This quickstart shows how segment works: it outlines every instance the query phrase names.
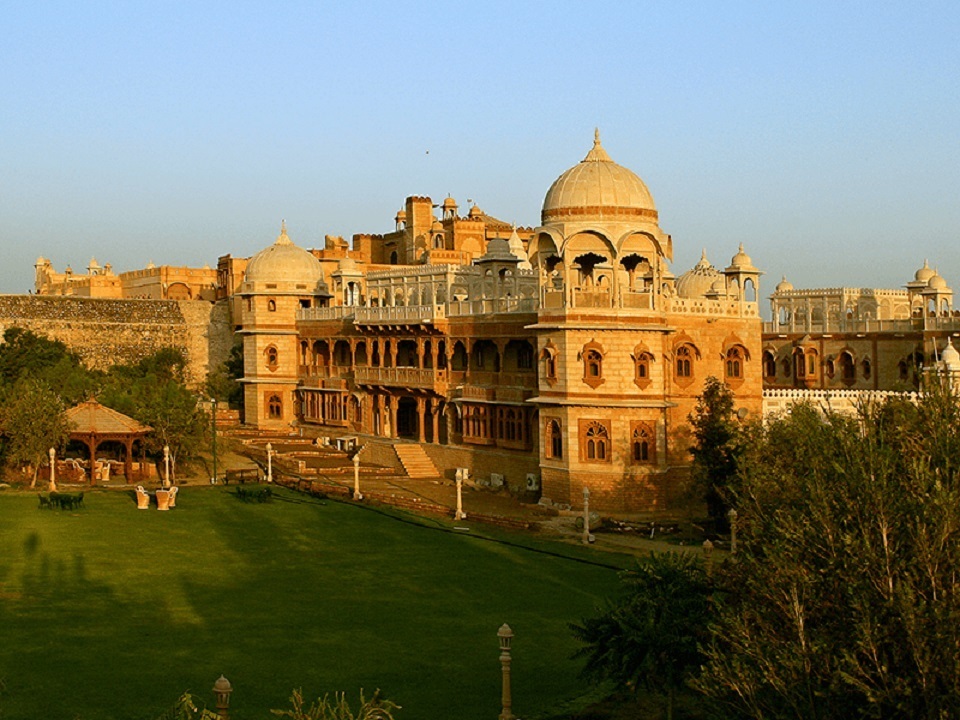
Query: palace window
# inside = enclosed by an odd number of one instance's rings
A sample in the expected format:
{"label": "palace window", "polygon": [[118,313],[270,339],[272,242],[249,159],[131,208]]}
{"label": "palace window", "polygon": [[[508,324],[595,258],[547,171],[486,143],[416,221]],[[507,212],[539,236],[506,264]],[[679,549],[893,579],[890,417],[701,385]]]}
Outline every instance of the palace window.
{"label": "palace window", "polygon": [[763,373],[765,378],[772,379],[776,377],[777,371],[776,360],[773,352],[768,350],[763,353]]}
{"label": "palace window", "polygon": [[606,423],[599,421],[581,421],[581,459],[587,461],[610,462],[610,448],[609,431]]}
{"label": "palace window", "polygon": [[551,386],[557,382],[558,361],[558,355],[556,347],[551,344],[553,343],[548,343],[541,352],[540,357],[543,369],[543,377]]}
{"label": "palace window", "polygon": [[545,434],[545,454],[547,458],[559,459],[563,459],[563,442],[560,421],[555,419],[549,419],[546,421]]}
{"label": "palace window", "polygon": [[267,310],[270,312],[275,312],[276,310],[276,302],[273,298],[267,300]]}
{"label": "palace window", "polygon": [[856,377],[856,368],[852,353],[845,351],[839,355],[839,362],[841,379],[846,383],[851,383],[855,381]]}
{"label": "palace window", "polygon": [[676,351],[676,374],[678,378],[689,378],[693,377],[694,359],[694,353],[691,345],[681,345]]}
{"label": "palace window", "polygon": [[648,425],[644,423],[638,423],[633,427],[631,442],[631,456],[633,464],[643,464],[655,462],[655,435]]}
{"label": "palace window", "polygon": [[872,368],[869,358],[864,358],[861,364],[864,378],[869,380],[871,378]]}
{"label": "palace window", "polygon": [[743,376],[743,353],[739,347],[733,347],[728,350],[726,354],[726,375],[728,379],[741,379]]}
{"label": "palace window", "polygon": [[269,370],[276,370],[278,366],[278,351],[276,347],[271,345],[265,349],[266,364]]}
{"label": "palace window", "polygon": [[602,347],[597,342],[592,342],[585,345],[581,353],[583,364],[583,381],[594,389],[604,382],[602,365],[603,361]]}
{"label": "palace window", "polygon": [[271,419],[282,419],[282,401],[280,395],[276,394],[273,394],[268,397],[267,410],[268,408],[268,417]]}

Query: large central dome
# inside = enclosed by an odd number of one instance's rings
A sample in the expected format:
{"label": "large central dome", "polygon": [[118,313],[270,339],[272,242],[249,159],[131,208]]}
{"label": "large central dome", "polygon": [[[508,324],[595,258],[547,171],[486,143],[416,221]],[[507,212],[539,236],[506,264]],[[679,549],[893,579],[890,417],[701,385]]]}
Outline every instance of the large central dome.
{"label": "large central dome", "polygon": [[593,147],[582,161],[562,174],[552,185],[546,195],[542,209],[542,223],[575,219],[635,219],[641,217],[657,221],[657,211],[652,197],[645,183],[632,171],[613,162],[602,146],[597,130]]}
{"label": "large central dome", "polygon": [[320,262],[309,252],[293,244],[286,232],[285,222],[281,229],[281,233],[274,244],[262,250],[251,258],[246,267],[244,279],[248,289],[262,290],[269,284],[272,289],[313,293],[323,286],[325,290],[323,272]]}

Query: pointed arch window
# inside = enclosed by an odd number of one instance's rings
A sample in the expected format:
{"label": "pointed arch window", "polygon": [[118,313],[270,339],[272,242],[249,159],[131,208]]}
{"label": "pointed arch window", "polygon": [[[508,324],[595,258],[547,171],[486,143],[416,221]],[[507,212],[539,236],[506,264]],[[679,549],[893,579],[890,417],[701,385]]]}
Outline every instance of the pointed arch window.
{"label": "pointed arch window", "polygon": [[695,355],[692,346],[684,344],[677,348],[676,353],[676,374],[678,378],[692,378],[694,369],[694,359]]}
{"label": "pointed arch window", "polygon": [[580,434],[581,454],[581,460],[589,462],[601,462],[608,463],[611,459],[611,450],[610,443],[609,422],[605,421],[590,420],[581,422]]}
{"label": "pointed arch window", "polygon": [[773,352],[769,350],[763,352],[763,370],[764,378],[771,380],[775,379],[777,372],[777,366],[775,357]]}
{"label": "pointed arch window", "polygon": [[581,357],[583,364],[583,382],[595,389],[604,382],[603,373],[603,347],[598,343],[592,341],[585,345],[581,351]]}
{"label": "pointed arch window", "polygon": [[738,380],[743,378],[743,373],[744,353],[740,347],[736,346],[729,349],[726,354],[725,361],[725,366],[727,379]]}
{"label": "pointed arch window", "polygon": [[636,423],[633,428],[631,439],[631,459],[634,464],[649,464],[656,462],[656,451],[655,436],[650,426],[645,423]]}
{"label": "pointed arch window", "polygon": [[643,389],[649,386],[652,382],[651,378],[652,364],[654,361],[654,356],[644,346],[638,346],[634,351],[633,355],[635,374],[634,381],[637,386]]}
{"label": "pointed arch window", "polygon": [[279,394],[271,394],[268,398],[267,405],[269,419],[282,419],[282,400]]}
{"label": "pointed arch window", "polygon": [[279,354],[277,348],[271,344],[265,349],[264,353],[266,361],[266,365],[269,370],[274,371],[278,368],[279,362]]}
{"label": "pointed arch window", "polygon": [[560,421],[556,419],[549,419],[546,421],[545,434],[545,454],[547,458],[556,459],[563,459],[563,446],[562,429]]}

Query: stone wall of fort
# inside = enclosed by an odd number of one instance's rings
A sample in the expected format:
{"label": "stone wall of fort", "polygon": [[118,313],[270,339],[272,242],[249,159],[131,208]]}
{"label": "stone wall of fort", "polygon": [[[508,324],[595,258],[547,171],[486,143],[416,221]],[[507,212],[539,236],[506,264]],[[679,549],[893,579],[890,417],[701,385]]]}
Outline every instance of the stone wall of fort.
{"label": "stone wall of fort", "polygon": [[24,295],[0,295],[0,336],[7,328],[17,326],[62,342],[81,357],[85,365],[93,369],[105,370],[116,364],[134,363],[165,347],[174,347],[183,351],[188,361],[187,380],[191,386],[198,387],[204,382],[208,369],[226,360],[233,344],[233,333],[227,304],[222,302],[214,304],[202,301],[136,300]]}

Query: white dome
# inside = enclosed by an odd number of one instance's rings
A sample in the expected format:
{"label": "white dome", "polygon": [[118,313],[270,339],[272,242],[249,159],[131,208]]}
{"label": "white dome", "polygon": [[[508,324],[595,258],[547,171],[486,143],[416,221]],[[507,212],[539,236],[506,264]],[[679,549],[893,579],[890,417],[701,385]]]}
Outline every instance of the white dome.
{"label": "white dome", "polygon": [[778,283],[775,289],[776,292],[782,292],[793,291],[794,287],[786,278],[785,276],[782,276],[782,279],[780,283]]}
{"label": "white dome", "polygon": [[250,259],[247,265],[244,280],[248,290],[262,290],[265,284],[276,285],[276,289],[290,291],[294,289],[314,293],[321,286],[325,291],[325,284],[321,264],[312,254],[292,243],[287,234],[285,223],[275,243],[259,252]]}
{"label": "white dome", "polygon": [[929,267],[928,262],[925,258],[923,267],[917,270],[915,274],[915,281],[926,283],[937,273]]}
{"label": "white dome", "polygon": [[700,261],[691,269],[678,277],[675,284],[676,292],[680,298],[697,298],[705,296],[711,289],[715,281],[723,279],[723,275],[708,261],[704,250]]}
{"label": "white dome", "polygon": [[545,224],[552,220],[579,219],[610,219],[614,217],[646,217],[656,221],[657,211],[651,194],[644,182],[632,171],[613,162],[600,143],[599,134],[597,130],[593,147],[582,161],[559,176],[547,192],[542,208],[542,222]]}

